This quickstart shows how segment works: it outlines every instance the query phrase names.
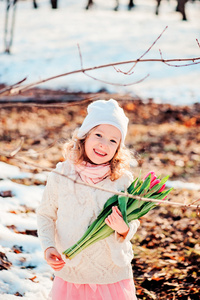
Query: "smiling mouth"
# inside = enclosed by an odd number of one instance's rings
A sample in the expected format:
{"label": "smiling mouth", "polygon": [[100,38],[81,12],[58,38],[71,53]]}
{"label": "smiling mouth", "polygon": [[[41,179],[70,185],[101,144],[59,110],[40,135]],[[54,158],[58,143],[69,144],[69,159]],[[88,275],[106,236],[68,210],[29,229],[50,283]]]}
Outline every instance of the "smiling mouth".
{"label": "smiling mouth", "polygon": [[105,153],[94,149],[95,154],[101,157],[105,157],[107,154]]}

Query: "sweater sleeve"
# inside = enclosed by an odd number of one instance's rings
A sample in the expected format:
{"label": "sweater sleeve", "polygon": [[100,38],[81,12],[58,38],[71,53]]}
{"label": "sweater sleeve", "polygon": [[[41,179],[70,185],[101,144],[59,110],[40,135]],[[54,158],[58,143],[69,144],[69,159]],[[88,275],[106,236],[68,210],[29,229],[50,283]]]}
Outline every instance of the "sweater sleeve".
{"label": "sweater sleeve", "polygon": [[117,233],[114,233],[110,235],[107,239],[107,243],[110,249],[112,260],[117,266],[122,267],[126,266],[126,265],[130,264],[134,256],[133,253],[132,245],[130,241],[135,233],[136,233],[137,229],[138,228],[140,223],[138,220],[134,220],[129,223],[130,229],[125,239],[123,237],[119,237]]}
{"label": "sweater sleeve", "polygon": [[[47,182],[43,195],[42,200],[36,212],[38,212],[37,213],[38,234],[43,251],[49,247],[55,247],[55,225],[57,217],[57,213],[58,205],[57,206],[58,198],[58,190],[59,176],[53,171],[49,174]],[[58,167],[57,166],[56,171],[58,171]]]}

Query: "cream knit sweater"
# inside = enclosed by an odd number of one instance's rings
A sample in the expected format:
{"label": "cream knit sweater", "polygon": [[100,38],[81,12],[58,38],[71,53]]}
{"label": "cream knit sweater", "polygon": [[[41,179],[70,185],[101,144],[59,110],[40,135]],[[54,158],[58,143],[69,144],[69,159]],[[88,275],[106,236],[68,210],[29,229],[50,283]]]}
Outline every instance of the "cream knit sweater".
{"label": "cream knit sweater", "polygon": [[[51,246],[56,248],[60,254],[80,239],[87,229],[90,224],[94,221],[102,210],[105,203],[113,194],[75,183],[71,180],[59,175],[54,172],[50,172],[41,203],[37,209],[38,233],[43,250]],[[114,283],[124,279],[133,278],[132,274],[131,261],[133,257],[132,246],[130,240],[136,232],[140,222],[137,220],[131,222],[129,232],[125,239],[120,239],[118,235],[113,233],[105,239],[95,243],[84,250],[71,260],[66,259],[62,256],[66,263],[62,270],[55,272],[55,275],[69,282],[80,284],[105,284]],[[106,189],[117,191],[121,191],[128,187],[133,180],[131,173],[126,171],[122,177],[115,181],[111,181],[108,177],[102,181],[98,185]],[[67,161],[57,164],[56,171],[69,176],[73,179],[81,180],[75,170],[73,165]]]}

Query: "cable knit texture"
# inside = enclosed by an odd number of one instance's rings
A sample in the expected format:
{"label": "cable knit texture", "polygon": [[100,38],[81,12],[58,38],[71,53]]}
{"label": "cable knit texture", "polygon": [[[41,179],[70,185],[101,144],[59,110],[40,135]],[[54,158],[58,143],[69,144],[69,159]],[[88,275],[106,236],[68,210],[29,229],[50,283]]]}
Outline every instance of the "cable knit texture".
{"label": "cable knit texture", "polygon": [[[73,245],[80,239],[87,229],[90,224],[95,220],[103,208],[105,203],[113,194],[90,187],[78,184],[71,180],[59,175],[54,172],[50,172],[41,203],[37,209],[38,233],[43,250],[49,247],[56,247],[60,254],[65,250]],[[132,273],[131,262],[133,255],[132,246],[130,240],[136,232],[140,222],[136,220],[130,223],[130,229],[128,235],[124,239],[116,233],[111,234],[110,236],[88,247],[72,259],[66,259],[64,255],[62,256],[66,263],[62,270],[54,273],[55,275],[69,282],[80,284],[104,284],[113,283],[133,277]],[[126,189],[133,180],[131,173],[125,170],[125,174],[115,181],[111,181],[108,177],[96,185],[115,191],[121,191]],[[57,164],[56,171],[69,176],[73,179],[81,180],[73,165],[67,161]]]}

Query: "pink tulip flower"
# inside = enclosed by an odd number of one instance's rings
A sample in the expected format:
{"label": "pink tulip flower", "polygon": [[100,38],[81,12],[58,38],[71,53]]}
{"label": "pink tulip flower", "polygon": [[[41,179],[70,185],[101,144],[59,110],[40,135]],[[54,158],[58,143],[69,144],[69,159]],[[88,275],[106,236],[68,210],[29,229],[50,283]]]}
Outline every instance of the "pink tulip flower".
{"label": "pink tulip flower", "polygon": [[155,174],[156,173],[152,171],[150,172],[144,177],[143,182],[151,173],[151,182],[155,180],[157,177]]}
{"label": "pink tulip flower", "polygon": [[161,182],[160,181],[159,179],[154,179],[156,180],[151,181],[150,185],[150,189]]}
{"label": "pink tulip flower", "polygon": [[[155,172],[152,171],[150,172],[145,176],[143,180],[145,180],[151,173],[151,176],[150,189],[161,182],[158,178],[157,180],[157,175],[156,177]],[[158,192],[159,193],[160,193],[164,190],[166,185],[164,184]]]}
{"label": "pink tulip flower", "polygon": [[163,192],[166,186],[165,183],[158,192],[159,194],[160,192],[161,194],[162,190]]}

